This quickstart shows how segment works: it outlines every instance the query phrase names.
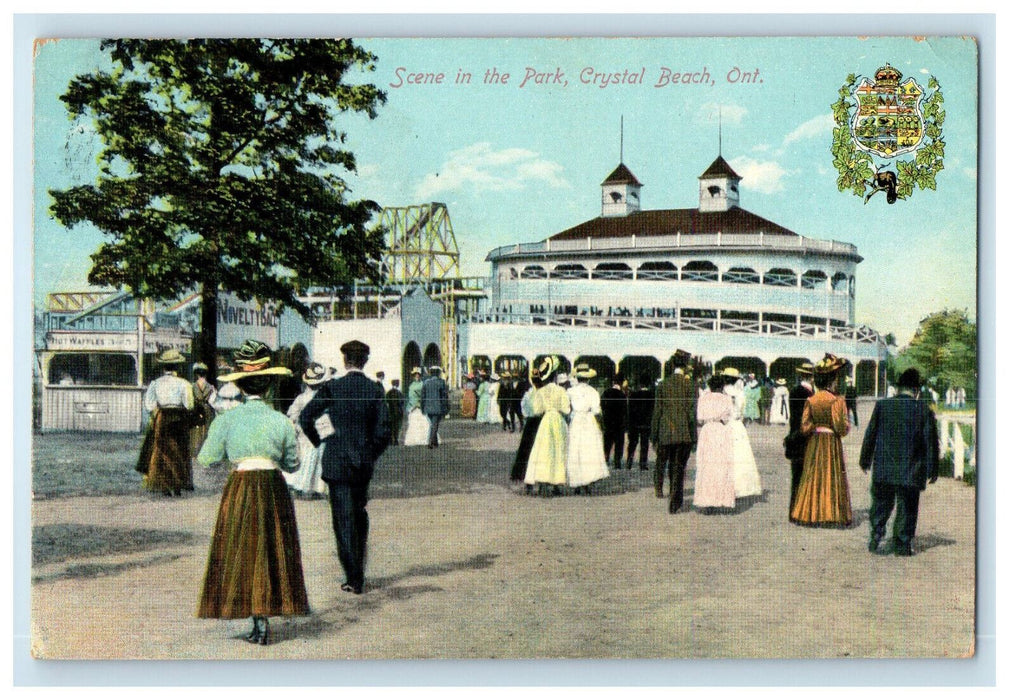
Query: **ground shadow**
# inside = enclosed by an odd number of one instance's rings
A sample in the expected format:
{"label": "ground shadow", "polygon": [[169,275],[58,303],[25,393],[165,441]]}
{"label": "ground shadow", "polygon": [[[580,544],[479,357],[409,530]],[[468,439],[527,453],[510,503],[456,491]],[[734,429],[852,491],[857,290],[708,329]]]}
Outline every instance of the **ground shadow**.
{"label": "ground shadow", "polygon": [[81,579],[89,579],[117,575],[126,571],[170,563],[184,556],[177,554],[165,554],[136,561],[120,563],[91,563],[72,565],[57,573],[33,576],[32,583],[47,583],[60,580]]}
{"label": "ground shadow", "polygon": [[[283,624],[272,627],[272,640],[280,642],[289,639],[305,639],[322,637],[358,622],[360,618],[373,612],[391,601],[404,601],[421,594],[444,591],[441,587],[428,584],[406,585],[396,585],[398,581],[422,576],[435,577],[462,570],[480,570],[489,568],[500,555],[487,552],[467,559],[410,568],[394,576],[367,579],[363,595],[346,594],[335,600],[335,604],[316,611],[310,617],[290,620]],[[338,619],[328,619],[335,615]]]}
{"label": "ground shadow", "polygon": [[148,551],[170,545],[185,545],[194,542],[191,532],[124,528],[68,523],[32,527],[32,565],[44,565],[70,559]]}

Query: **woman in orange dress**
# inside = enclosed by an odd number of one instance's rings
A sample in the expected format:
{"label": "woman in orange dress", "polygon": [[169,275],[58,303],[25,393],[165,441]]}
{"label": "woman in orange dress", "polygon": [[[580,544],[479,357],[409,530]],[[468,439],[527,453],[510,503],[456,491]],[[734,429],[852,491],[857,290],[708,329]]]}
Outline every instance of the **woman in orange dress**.
{"label": "woman in orange dress", "polygon": [[828,354],[814,368],[816,392],[805,404],[801,426],[801,433],[809,436],[801,481],[790,515],[791,521],[804,525],[828,525],[849,526],[852,521],[852,510],[841,439],[850,431],[845,399],[835,393],[838,371],[846,364],[844,359]]}

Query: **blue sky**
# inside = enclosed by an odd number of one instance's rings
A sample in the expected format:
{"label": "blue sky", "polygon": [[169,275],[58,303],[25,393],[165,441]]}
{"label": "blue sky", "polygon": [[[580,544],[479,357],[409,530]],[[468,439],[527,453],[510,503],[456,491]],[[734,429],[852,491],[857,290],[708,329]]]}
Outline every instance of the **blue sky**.
{"label": "blue sky", "polygon": [[[850,38],[549,39],[378,39],[361,41],[378,56],[377,71],[354,79],[371,80],[387,91],[388,101],[373,122],[359,115],[341,117],[360,168],[350,179],[354,194],[393,207],[439,200],[447,204],[462,257],[462,274],[487,274],[483,256],[495,246],[544,238],[599,214],[600,182],[619,163],[620,119],[624,117],[624,161],[643,184],[642,205],[645,209],[694,207],[697,202],[697,178],[718,154],[717,113],[723,114],[723,156],[743,178],[740,206],[808,237],[853,242],[864,259],[857,272],[857,321],[907,341],[924,314],[944,308],[976,308],[977,256],[977,47],[973,39]],[[870,76],[887,61],[923,85],[932,74],[940,81],[945,99],[946,164],[934,191],[924,190],[891,206],[880,196],[868,202],[838,189],[830,152],[832,121],[830,106],[849,72]],[[102,236],[83,226],[68,232],[49,218],[47,189],[65,187],[94,178],[95,146],[86,127],[69,123],[58,97],[73,75],[105,65],[96,41],[63,39],[38,45],[35,62],[35,273],[34,300],[38,303],[50,292],[84,288],[90,254]],[[645,72],[642,84],[601,86],[581,81],[584,68],[601,73]],[[406,72],[445,73],[444,84],[394,86]],[[707,71],[711,82],[655,87],[664,68],[700,80]],[[520,84],[528,67],[567,80],[567,84]],[[505,84],[483,84],[483,74],[492,67],[510,76]],[[455,84],[459,70],[473,74],[470,84]],[[728,82],[728,76],[754,76],[747,82]]]}

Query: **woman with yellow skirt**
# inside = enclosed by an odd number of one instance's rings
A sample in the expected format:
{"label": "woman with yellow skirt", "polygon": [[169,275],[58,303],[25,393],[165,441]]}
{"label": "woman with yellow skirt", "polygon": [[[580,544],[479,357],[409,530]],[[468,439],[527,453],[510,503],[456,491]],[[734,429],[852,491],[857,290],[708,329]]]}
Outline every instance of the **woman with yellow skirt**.
{"label": "woman with yellow skirt", "polygon": [[806,449],[802,477],[790,515],[791,521],[804,525],[825,525],[848,526],[852,521],[852,510],[841,439],[850,432],[845,399],[835,393],[838,372],[846,364],[843,359],[828,353],[814,368],[816,391],[805,403],[800,431],[809,437]]}
{"label": "woman with yellow skirt", "polygon": [[303,574],[295,511],[281,468],[293,473],[298,467],[296,431],[288,418],[268,405],[262,398],[276,375],[290,374],[290,369],[268,366],[271,358],[269,347],[257,341],[247,341],[236,353],[237,372],[220,377],[221,381],[234,381],[246,397],[241,405],[216,417],[197,460],[205,466],[226,460],[235,466],[225,484],[212,539],[197,617],[227,619],[253,617],[253,627],[245,641],[263,645],[269,642],[268,616],[308,615],[309,609]]}

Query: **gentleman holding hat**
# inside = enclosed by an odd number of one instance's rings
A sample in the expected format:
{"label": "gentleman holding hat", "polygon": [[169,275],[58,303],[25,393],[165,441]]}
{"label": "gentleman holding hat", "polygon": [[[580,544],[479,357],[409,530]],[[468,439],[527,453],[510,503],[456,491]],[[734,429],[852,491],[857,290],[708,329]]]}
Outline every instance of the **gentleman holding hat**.
{"label": "gentleman holding hat", "polygon": [[178,376],[178,371],[185,362],[185,358],[177,349],[164,350],[156,359],[163,369],[163,374],[151,382],[144,397],[144,408],[151,415],[150,426],[143,443],[136,470],[144,474],[143,484],[149,490],[179,497],[182,489],[193,490],[193,483],[190,450],[190,430],[193,418],[194,397],[191,383]]}
{"label": "gentleman holding hat", "polygon": [[896,555],[912,556],[920,494],[928,483],[935,483],[938,473],[939,438],[934,414],[924,401],[919,400],[920,375],[915,368],[904,371],[898,380],[896,396],[879,400],[875,406],[861,446],[860,466],[866,473],[872,469],[869,552],[876,552],[880,541],[885,534],[886,523],[895,506],[896,514],[893,525],[893,545]]}
{"label": "gentleman holding hat", "polygon": [[[347,374],[320,385],[317,393],[300,415],[300,426],[315,447],[323,443],[322,478],[328,485],[333,527],[337,542],[338,554],[347,579],[341,586],[343,591],[360,594],[364,584],[364,566],[369,526],[367,510],[368,490],[376,459],[385,451],[390,439],[389,419],[382,390],[377,383],[364,375],[363,369],[369,357],[369,346],[355,339],[340,346]],[[335,431],[323,440],[319,436],[315,422],[322,414],[328,417]]]}
{"label": "gentleman holding hat", "polygon": [[671,358],[673,372],[658,386],[652,416],[651,439],[657,454],[654,476],[656,498],[664,498],[663,488],[664,472],[669,475],[669,513],[678,513],[683,503],[684,477],[688,460],[697,438],[696,414],[696,392],[687,374],[686,366],[691,354],[679,348]]}

